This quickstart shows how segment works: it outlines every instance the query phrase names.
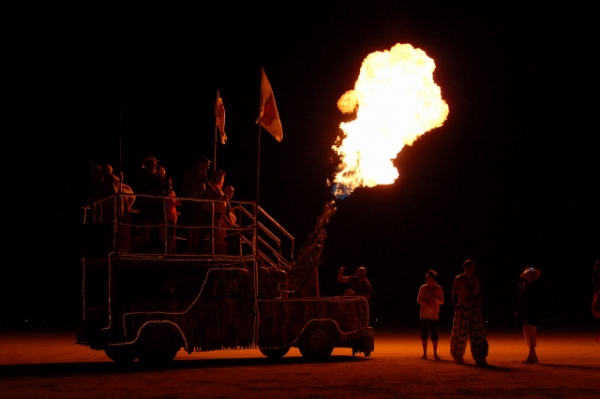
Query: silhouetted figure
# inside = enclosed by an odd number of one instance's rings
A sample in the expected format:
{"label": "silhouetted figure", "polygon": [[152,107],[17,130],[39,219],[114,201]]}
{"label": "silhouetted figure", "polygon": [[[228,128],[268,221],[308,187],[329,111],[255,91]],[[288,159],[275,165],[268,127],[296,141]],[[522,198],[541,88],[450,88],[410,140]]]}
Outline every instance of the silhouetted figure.
{"label": "silhouetted figure", "polygon": [[104,198],[113,195],[119,191],[120,179],[113,174],[113,167],[109,164],[105,164],[107,165],[102,166],[102,174],[103,178],[102,187],[102,197]]}
{"label": "silhouetted figure", "polygon": [[439,317],[439,306],[444,303],[444,295],[442,287],[436,284],[438,273],[430,269],[426,274],[425,278],[426,284],[421,286],[418,295],[417,302],[421,305],[420,312],[421,340],[422,339],[423,352],[422,359],[427,359],[427,347],[429,335],[431,338],[434,356],[434,360],[440,360],[437,351],[439,339],[438,329]]}
{"label": "silhouetted figure", "polygon": [[119,216],[120,220],[127,222],[131,222],[130,212],[133,205],[135,201],[135,196],[132,187],[124,182],[124,175],[121,171],[120,175],[119,190],[119,194],[123,194],[121,201],[121,207],[122,205],[121,213]]}
{"label": "silhouetted figure", "polygon": [[345,265],[338,270],[338,274],[337,278],[339,282],[348,283],[349,287],[344,293],[345,296],[362,296],[366,298],[369,303],[370,303],[373,290],[370,280],[366,276],[367,270],[362,266],[358,268],[353,276],[344,276]]}
{"label": "silhouetted figure", "polygon": [[204,198],[212,201],[209,203],[204,203],[204,208],[209,214],[213,229],[210,237],[205,237],[207,244],[213,243],[212,239],[214,238],[214,247],[215,253],[223,254],[227,252],[227,245],[224,239],[224,227],[222,226],[222,222],[226,209],[226,200],[223,190],[226,173],[221,170],[216,170],[211,180],[211,182],[204,194]]}
{"label": "silhouetted figure", "polygon": [[450,343],[450,353],[457,364],[464,364],[463,358],[466,348],[467,339],[470,341],[471,352],[477,366],[487,366],[486,358],[488,354],[488,347],[482,315],[481,308],[481,303],[482,299],[480,289],[479,280],[474,274],[476,262],[472,260],[466,260],[463,265],[465,272],[455,277],[452,293],[452,298],[455,309],[453,323],[452,333]]}
{"label": "silhouetted figure", "polygon": [[166,227],[166,238],[167,253],[176,253],[176,233],[178,216],[177,213],[177,207],[181,206],[181,201],[177,199],[176,194],[172,188],[172,179],[170,176],[166,176],[166,172],[163,167],[161,172],[165,175],[167,187],[166,192],[167,199],[165,201],[165,210],[167,226]]}
{"label": "silhouetted figure", "polygon": [[[187,253],[192,254],[199,252],[201,230],[199,226],[206,226],[209,222],[209,215],[204,209],[201,202],[196,202],[187,200],[182,202],[181,211],[181,225],[185,225],[187,229]],[[204,197],[204,193],[210,186],[210,182],[207,173],[211,161],[204,157],[201,157],[196,160],[192,169],[186,171],[183,176],[182,183],[182,197],[200,200]]]}
{"label": "silhouetted figure", "polygon": [[223,219],[223,223],[225,227],[238,227],[237,218],[232,207],[230,202],[235,192],[234,186],[228,186],[223,189],[226,204],[226,208],[225,213]]}
{"label": "silhouetted figure", "polygon": [[99,188],[99,192],[102,209],[102,223],[114,223],[116,218],[118,218],[120,214],[119,210],[120,208],[119,199],[114,196],[118,192],[120,184],[120,179],[113,174],[113,169],[111,165],[107,164],[101,167],[102,181]]}
{"label": "silhouetted figure", "polygon": [[158,198],[152,198],[152,196],[163,196],[165,193],[165,179],[157,172],[157,167],[159,160],[152,156],[147,156],[142,163],[142,173],[135,190],[138,195],[136,200],[140,215],[142,238],[142,250],[150,252],[157,250],[156,246],[150,244],[151,227],[165,223],[165,213],[162,199]]}
{"label": "silhouetted figure", "polygon": [[529,353],[527,358],[521,363],[528,364],[538,363],[538,358],[536,352],[537,341],[536,340],[537,326],[539,325],[541,309],[541,294],[537,280],[540,275],[540,271],[533,267],[526,267],[520,277],[525,280],[517,286],[519,295],[518,300],[518,310],[517,315],[519,320],[523,327],[523,331],[525,339],[529,348]]}
{"label": "silhouetted figure", "polygon": [[131,209],[135,201],[135,198],[133,190],[128,184],[124,183],[124,177],[123,173],[120,173],[119,186],[119,192],[117,204],[119,208],[117,217],[119,224],[117,232],[116,251],[119,252],[129,252],[131,248]]}
{"label": "silhouetted figure", "polygon": [[241,250],[239,245],[240,243],[240,236],[238,231],[231,229],[239,227],[235,211],[230,202],[235,192],[234,186],[226,186],[223,190],[225,201],[225,211],[221,223],[221,229],[220,231],[222,235],[219,239],[221,241],[227,241],[228,254],[239,254]]}

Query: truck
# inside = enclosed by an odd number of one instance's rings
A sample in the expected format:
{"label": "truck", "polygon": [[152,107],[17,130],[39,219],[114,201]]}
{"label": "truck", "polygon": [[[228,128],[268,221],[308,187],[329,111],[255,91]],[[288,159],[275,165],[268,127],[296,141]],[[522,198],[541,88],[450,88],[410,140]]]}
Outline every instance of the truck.
{"label": "truck", "polygon": [[[149,364],[163,364],[172,361],[181,348],[187,352],[257,348],[266,358],[277,359],[285,356],[291,347],[297,347],[303,357],[318,360],[328,358],[336,347],[352,348],[352,355],[359,353],[369,356],[374,349],[373,329],[369,324],[369,304],[366,298],[359,296],[320,297],[318,268],[323,262],[323,247],[326,236],[325,227],[336,210],[335,201],[326,203],[308,240],[296,253],[294,237],[254,201],[232,201],[225,205],[235,223],[226,227],[221,223],[223,205],[221,201],[180,198],[181,203],[201,207],[205,213],[206,224],[200,225],[178,225],[177,230],[178,243],[184,243],[187,229],[199,229],[204,244],[202,252],[193,254],[167,250],[167,222],[149,225],[140,221],[134,205],[141,198],[164,207],[170,197],[118,193],[83,207],[85,247],[82,259],[82,322],[75,341],[94,350],[103,350],[111,360],[121,363],[139,362]],[[152,250],[139,244],[142,229],[152,229],[155,246]]]}

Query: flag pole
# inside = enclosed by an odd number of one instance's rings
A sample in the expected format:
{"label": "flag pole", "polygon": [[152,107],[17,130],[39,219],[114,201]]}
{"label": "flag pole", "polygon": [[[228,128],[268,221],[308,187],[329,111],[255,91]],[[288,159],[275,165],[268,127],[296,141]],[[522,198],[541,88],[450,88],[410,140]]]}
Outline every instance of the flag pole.
{"label": "flag pole", "polygon": [[215,101],[215,108],[214,113],[215,119],[214,134],[214,138],[213,159],[213,176],[216,171],[217,161],[217,137],[218,133],[217,122],[217,109],[218,99],[220,95],[219,90],[217,90],[217,97]]}
{"label": "flag pole", "polygon": [[260,121],[259,119],[258,128],[258,135],[257,156],[257,171],[256,192],[256,203],[258,208],[259,200],[259,192],[260,170],[260,166],[261,144],[261,130],[262,132],[261,125]]}
{"label": "flag pole", "polygon": [[122,153],[122,109],[120,109],[119,112],[119,177],[119,185],[118,192],[122,194],[123,174]]}
{"label": "flag pole", "polygon": [[260,180],[260,165],[261,143],[261,131],[262,131],[260,118],[261,120],[263,109],[263,101],[262,78],[263,71],[261,67],[259,106],[258,128],[257,145],[257,160],[256,183],[256,206],[254,212],[255,230],[254,239],[254,243],[253,245],[257,252],[258,238],[257,239],[258,230],[259,204],[259,200],[260,186],[259,184]]}
{"label": "flag pole", "polygon": [[119,128],[118,126],[119,132],[119,170],[122,171],[122,111],[120,108],[119,113]]}
{"label": "flag pole", "polygon": [[91,165],[90,174],[91,179],[90,194],[93,190],[94,186],[94,164],[95,158],[94,160],[95,144],[95,135],[96,131],[94,130],[92,131],[91,148]]}

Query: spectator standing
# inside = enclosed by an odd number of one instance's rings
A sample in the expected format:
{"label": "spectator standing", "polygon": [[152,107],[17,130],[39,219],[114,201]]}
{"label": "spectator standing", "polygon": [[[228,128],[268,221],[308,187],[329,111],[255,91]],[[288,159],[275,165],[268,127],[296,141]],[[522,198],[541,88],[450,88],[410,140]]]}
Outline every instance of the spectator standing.
{"label": "spectator standing", "polygon": [[487,366],[486,358],[488,354],[488,347],[482,315],[481,308],[482,297],[481,296],[479,280],[474,274],[476,262],[469,259],[463,263],[464,273],[457,276],[454,281],[452,293],[452,298],[455,310],[454,315],[452,333],[450,343],[450,352],[454,360],[458,364],[464,364],[464,356],[467,340],[470,341],[471,352],[477,366]]}
{"label": "spectator standing", "polygon": [[540,271],[533,267],[526,267],[520,277],[525,280],[517,286],[519,295],[518,300],[518,310],[517,315],[519,320],[523,327],[523,331],[525,339],[529,348],[529,353],[527,358],[521,363],[528,364],[538,363],[538,358],[535,349],[537,345],[536,339],[537,327],[540,321],[541,295],[537,280],[540,275]]}
{"label": "spectator standing", "polygon": [[426,274],[425,278],[426,284],[421,286],[418,294],[417,301],[421,306],[420,311],[420,319],[421,333],[423,352],[422,359],[427,359],[428,338],[430,337],[432,342],[433,354],[435,360],[440,360],[437,352],[439,337],[438,331],[439,315],[439,308],[444,302],[444,295],[442,287],[436,283],[438,273],[433,270],[429,270]]}

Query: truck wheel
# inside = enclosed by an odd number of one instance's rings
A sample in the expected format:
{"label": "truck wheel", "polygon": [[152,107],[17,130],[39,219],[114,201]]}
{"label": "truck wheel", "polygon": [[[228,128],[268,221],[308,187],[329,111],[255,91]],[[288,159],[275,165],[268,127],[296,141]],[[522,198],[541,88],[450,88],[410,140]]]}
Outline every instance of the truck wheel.
{"label": "truck wheel", "polygon": [[172,361],[179,350],[179,347],[169,334],[161,330],[153,330],[143,335],[140,344],[140,349],[138,358],[141,363],[152,365],[163,365]]}
{"label": "truck wheel", "polygon": [[117,363],[122,364],[128,364],[133,362],[137,358],[133,345],[118,345],[116,346],[108,346],[104,348],[105,354],[112,360]]}
{"label": "truck wheel", "polygon": [[334,348],[334,341],[329,330],[325,327],[317,325],[308,328],[304,333],[302,340],[299,345],[299,349],[303,357],[314,359],[324,359],[330,356]]}
{"label": "truck wheel", "polygon": [[279,359],[286,355],[291,347],[283,347],[281,348],[259,348],[260,352],[265,356],[270,359]]}

